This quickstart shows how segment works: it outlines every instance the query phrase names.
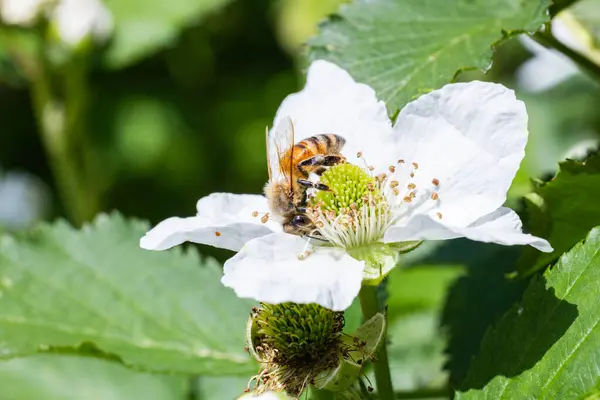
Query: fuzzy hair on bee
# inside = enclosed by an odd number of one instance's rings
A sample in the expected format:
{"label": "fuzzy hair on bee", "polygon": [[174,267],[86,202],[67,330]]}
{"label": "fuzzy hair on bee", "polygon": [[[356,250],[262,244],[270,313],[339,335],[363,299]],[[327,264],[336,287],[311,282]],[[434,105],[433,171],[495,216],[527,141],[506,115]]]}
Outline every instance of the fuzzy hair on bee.
{"label": "fuzzy hair on bee", "polygon": [[316,230],[315,224],[306,213],[307,197],[307,190],[311,188],[318,190],[330,190],[326,185],[308,180],[311,174],[321,175],[328,167],[347,162],[341,152],[345,142],[344,138],[335,134],[318,134],[295,143],[294,138],[294,127],[291,118],[287,117],[279,122],[271,132],[267,131],[267,151],[269,180],[264,189],[272,215],[281,222],[285,232],[298,235],[309,235]]}

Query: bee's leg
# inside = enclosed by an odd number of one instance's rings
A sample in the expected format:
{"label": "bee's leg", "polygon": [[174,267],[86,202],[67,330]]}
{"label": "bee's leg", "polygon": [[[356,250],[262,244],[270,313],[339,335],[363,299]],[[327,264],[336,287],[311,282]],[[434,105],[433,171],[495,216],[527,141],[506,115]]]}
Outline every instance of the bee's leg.
{"label": "bee's leg", "polygon": [[297,183],[307,188],[312,188],[323,191],[330,191],[330,189],[327,185],[320,183],[316,183],[309,180],[303,179],[299,179],[298,178]]}
{"label": "bee's leg", "polygon": [[325,166],[321,166],[312,171],[312,172],[319,176],[321,176],[326,170],[327,172],[327,168],[323,167]]}
{"label": "bee's leg", "polygon": [[319,154],[304,160],[297,164],[297,168],[303,173],[307,175],[315,170],[315,169],[320,170],[324,167],[345,163],[346,159],[340,155],[330,155]]}
{"label": "bee's leg", "polygon": [[307,212],[307,208],[303,206],[298,206],[300,207],[296,207],[296,212],[300,213],[301,214],[306,214]]}

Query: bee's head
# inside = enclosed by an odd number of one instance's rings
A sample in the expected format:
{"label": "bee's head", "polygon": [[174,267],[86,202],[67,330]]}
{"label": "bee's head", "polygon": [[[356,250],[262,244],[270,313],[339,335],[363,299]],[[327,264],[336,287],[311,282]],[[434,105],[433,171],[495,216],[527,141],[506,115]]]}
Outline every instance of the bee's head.
{"label": "bee's head", "polygon": [[284,217],[288,217],[296,213],[296,206],[294,199],[294,194],[290,185],[286,182],[273,182],[269,181],[263,190],[269,202],[269,206],[272,213]]}

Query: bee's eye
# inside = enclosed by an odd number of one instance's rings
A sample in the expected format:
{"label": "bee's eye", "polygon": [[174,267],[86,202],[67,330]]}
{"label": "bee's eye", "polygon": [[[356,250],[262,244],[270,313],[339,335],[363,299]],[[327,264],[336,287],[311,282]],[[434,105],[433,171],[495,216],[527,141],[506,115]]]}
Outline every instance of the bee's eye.
{"label": "bee's eye", "polygon": [[292,223],[295,225],[304,225],[308,223],[309,221],[309,220],[306,216],[298,215],[293,218]]}

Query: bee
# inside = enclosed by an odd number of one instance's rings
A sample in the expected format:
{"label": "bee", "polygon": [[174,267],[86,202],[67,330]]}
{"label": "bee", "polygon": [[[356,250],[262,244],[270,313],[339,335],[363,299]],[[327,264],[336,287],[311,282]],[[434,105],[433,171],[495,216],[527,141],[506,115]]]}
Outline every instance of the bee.
{"label": "bee", "polygon": [[330,190],[326,185],[308,179],[311,172],[320,175],[326,171],[327,167],[346,162],[345,157],[340,154],[346,140],[342,137],[334,134],[321,134],[313,136],[296,143],[294,141],[294,127],[290,117],[285,117],[270,133],[267,129],[267,152],[269,180],[264,189],[272,213],[281,220],[284,232],[299,235],[310,235],[315,229],[314,223],[306,213],[307,191],[310,187],[317,190]]}

